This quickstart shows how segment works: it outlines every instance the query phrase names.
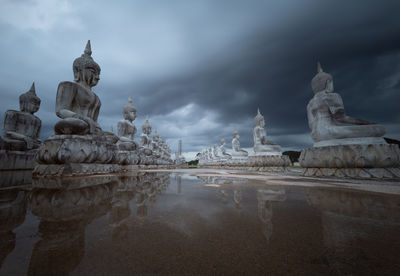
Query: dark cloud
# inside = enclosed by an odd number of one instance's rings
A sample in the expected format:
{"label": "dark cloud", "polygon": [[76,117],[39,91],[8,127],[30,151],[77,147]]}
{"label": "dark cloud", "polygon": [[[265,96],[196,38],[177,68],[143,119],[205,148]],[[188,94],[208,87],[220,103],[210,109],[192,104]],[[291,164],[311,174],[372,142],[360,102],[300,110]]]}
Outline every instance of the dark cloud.
{"label": "dark cloud", "polygon": [[[252,147],[253,118],[258,106],[265,117],[268,135],[285,148],[296,149],[311,145],[305,107],[313,94],[309,83],[316,72],[316,62],[320,60],[325,70],[334,76],[335,90],[343,96],[347,114],[386,125],[388,137],[400,139],[400,111],[398,107],[400,79],[400,21],[398,17],[399,1],[305,1],[281,1],[277,4],[270,1],[180,1],[156,2],[140,1],[110,6],[108,2],[84,3],[66,1],[60,7],[48,1],[39,1],[58,11],[46,13],[44,23],[28,17],[25,22],[16,22],[1,12],[0,29],[3,39],[0,50],[4,66],[0,71],[0,90],[3,97],[0,112],[17,107],[17,96],[28,89],[31,81],[35,79],[43,105],[38,115],[45,121],[42,136],[48,136],[55,121],[54,104],[56,88],[59,81],[72,79],[71,61],[82,52],[86,38],[92,38],[93,56],[102,68],[101,82],[95,89],[103,103],[99,122],[107,129],[121,118],[121,108],[131,94],[138,112],[137,126],[139,131],[145,116],[149,115],[152,123],[175,150],[178,139],[183,138],[185,151],[199,151],[204,146],[210,146],[225,137],[230,147],[231,134],[235,127],[240,131],[242,147]],[[40,13],[37,5],[25,4],[31,11]]]}

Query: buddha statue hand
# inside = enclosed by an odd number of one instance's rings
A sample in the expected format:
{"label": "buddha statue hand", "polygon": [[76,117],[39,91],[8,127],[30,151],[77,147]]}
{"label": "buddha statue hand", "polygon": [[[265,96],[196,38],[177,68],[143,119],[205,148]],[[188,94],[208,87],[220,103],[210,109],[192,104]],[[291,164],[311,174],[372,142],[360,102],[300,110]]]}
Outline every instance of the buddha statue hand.
{"label": "buddha statue hand", "polygon": [[89,127],[89,133],[92,134],[93,134],[101,132],[101,128],[99,124],[90,118],[89,117],[83,116],[79,114],[76,113],[71,117],[79,119],[87,123]]}

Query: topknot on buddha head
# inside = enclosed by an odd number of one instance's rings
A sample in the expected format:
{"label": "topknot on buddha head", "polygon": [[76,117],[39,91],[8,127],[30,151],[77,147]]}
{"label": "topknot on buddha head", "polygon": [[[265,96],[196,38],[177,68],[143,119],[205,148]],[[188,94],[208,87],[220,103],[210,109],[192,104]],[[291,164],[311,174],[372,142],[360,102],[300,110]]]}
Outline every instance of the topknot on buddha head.
{"label": "topknot on buddha head", "polygon": [[263,126],[265,125],[264,118],[261,114],[258,108],[257,113],[257,114],[254,119],[254,122],[256,126],[265,127]]}
{"label": "topknot on buddha head", "polygon": [[35,89],[35,84],[33,83],[29,91],[20,95],[19,100],[20,106],[20,110],[23,112],[27,112],[33,114],[39,110],[41,101],[39,97],[37,97]]}
{"label": "topknot on buddha head", "polygon": [[77,82],[89,87],[90,88],[98,84],[100,72],[101,70],[99,65],[95,62],[91,56],[92,53],[91,48],[90,40],[88,40],[86,47],[83,54],[78,58],[74,59],[73,66],[74,80]]}
{"label": "topknot on buddha head", "polygon": [[317,68],[317,73],[314,77],[311,82],[312,89],[315,94],[322,91],[332,92],[333,90],[333,80],[332,76],[328,73],[324,72],[319,62],[318,61]]}

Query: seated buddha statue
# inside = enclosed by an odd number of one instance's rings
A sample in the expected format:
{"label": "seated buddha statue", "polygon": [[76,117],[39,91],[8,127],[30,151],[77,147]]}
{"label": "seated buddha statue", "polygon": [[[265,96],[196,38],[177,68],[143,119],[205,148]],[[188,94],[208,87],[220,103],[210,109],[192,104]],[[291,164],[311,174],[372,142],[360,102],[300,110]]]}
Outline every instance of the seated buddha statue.
{"label": "seated buddha statue", "polygon": [[218,148],[217,144],[214,144],[213,149],[213,158],[217,160],[221,158],[220,157],[218,153]]}
{"label": "seated buddha statue", "polygon": [[118,122],[118,132],[119,140],[118,145],[120,150],[134,150],[137,148],[137,144],[134,141],[134,134],[135,136],[137,130],[134,124],[133,123],[136,117],[136,110],[132,103],[132,99],[130,96],[127,104],[123,107],[123,113],[122,111],[123,117],[124,119]]}
{"label": "seated buddha statue", "polygon": [[100,66],[93,60],[90,42],[89,40],[81,57],[75,59],[73,63],[74,82],[67,81],[59,83],[56,99],[56,115],[62,119],[55,124],[55,134],[73,134],[77,135],[98,134],[103,133],[97,121],[101,104],[99,97],[92,91],[92,87],[96,86],[100,78]]}
{"label": "seated buddha statue", "polygon": [[237,130],[236,129],[233,133],[232,148],[232,156],[242,157],[246,157],[248,156],[248,152],[240,148],[240,144],[239,139],[240,138],[239,134]]}
{"label": "seated buddha statue", "polygon": [[231,159],[231,155],[226,152],[226,148],[225,147],[226,143],[224,138],[221,139],[221,144],[220,149],[222,156],[222,158],[229,159]]}
{"label": "seated buddha statue", "polygon": [[265,128],[265,122],[264,117],[263,117],[258,109],[256,117],[254,119],[255,126],[253,130],[254,148],[254,152],[258,155],[262,155],[275,154],[273,153],[279,154],[281,151],[281,147],[277,144],[271,141],[267,141],[267,136]]}
{"label": "seated buddha statue", "polygon": [[317,72],[311,83],[312,89],[315,94],[307,106],[307,113],[309,126],[311,130],[311,135],[315,143],[314,146],[321,146],[351,143],[385,143],[382,137],[385,133],[385,127],[367,121],[355,118],[346,115],[342,98],[338,93],[334,93],[333,79],[331,75],[324,72],[319,63]]}
{"label": "seated buddha statue", "polygon": [[33,114],[39,110],[41,101],[36,95],[34,82],[29,91],[19,96],[20,107],[20,111],[12,110],[6,111],[5,115],[3,132],[4,134],[4,138],[0,140],[0,149],[23,151],[38,148],[41,142],[39,138],[41,126],[41,120]]}

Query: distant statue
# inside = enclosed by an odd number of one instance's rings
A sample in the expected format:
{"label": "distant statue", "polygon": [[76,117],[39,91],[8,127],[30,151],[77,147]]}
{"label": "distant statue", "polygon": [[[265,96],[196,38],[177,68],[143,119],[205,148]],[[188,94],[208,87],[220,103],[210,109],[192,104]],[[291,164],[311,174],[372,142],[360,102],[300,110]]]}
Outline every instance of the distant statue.
{"label": "distant statue", "polygon": [[233,153],[232,151],[232,156],[237,156],[246,157],[248,156],[248,152],[240,148],[240,144],[239,139],[240,138],[239,134],[237,130],[236,129],[233,133],[232,147]]}
{"label": "distant statue", "polygon": [[[341,145],[341,141],[327,141],[330,140],[352,138],[367,138],[370,143],[371,138],[375,136],[375,140],[383,141],[383,138],[377,139],[385,134],[385,127],[363,120],[347,116],[345,113],[343,102],[341,97],[338,93],[334,93],[333,79],[331,75],[323,71],[319,63],[318,64],[318,71],[311,83],[312,89],[315,94],[308,104],[307,109],[308,120],[312,138],[317,144],[328,145],[337,143]],[[362,140],[358,139],[358,143],[362,143]],[[349,126],[340,124],[351,124]]]}
{"label": "distant statue", "polygon": [[36,94],[34,82],[29,91],[19,96],[20,107],[20,111],[13,110],[9,110],[5,113],[3,133],[4,137],[2,140],[0,137],[0,149],[23,151],[38,148],[41,142],[39,138],[41,127],[41,120],[33,114],[39,110],[41,101]]}
{"label": "distant statue", "polygon": [[56,100],[56,115],[62,119],[55,124],[55,134],[74,134],[78,135],[95,134],[100,134],[102,131],[97,121],[101,104],[99,97],[90,89],[95,86],[96,86],[100,78],[100,66],[95,62],[91,56],[92,53],[91,48],[90,41],[89,39],[83,54],[73,62],[74,82],[67,81],[59,83]]}
{"label": "distant statue", "polygon": [[160,151],[159,140],[160,138],[157,132],[157,130],[156,128],[152,136],[151,147],[152,152],[153,150],[153,156],[154,154],[157,158],[160,157]]}
{"label": "distant statue", "polygon": [[215,159],[219,159],[220,157],[218,153],[218,148],[217,144],[214,144],[213,149],[213,158]]}
{"label": "distant statue", "polygon": [[133,140],[137,130],[133,122],[135,120],[136,116],[136,108],[133,106],[131,97],[129,97],[128,104],[126,104],[123,108],[122,114],[124,119],[118,122],[118,128],[119,144],[119,148],[125,150],[135,150],[137,146],[135,142]]}
{"label": "distant statue", "polygon": [[231,155],[227,153],[225,147],[226,143],[224,138],[221,139],[221,144],[220,149],[222,156],[222,158],[229,159],[233,158],[232,157]]}
{"label": "distant statue", "polygon": [[209,160],[213,160],[214,159],[213,154],[211,146],[209,149],[208,147],[208,152]]}
{"label": "distant statue", "polygon": [[149,123],[149,119],[147,115],[145,123],[142,126],[142,133],[140,137],[140,146],[145,148],[149,148],[150,150],[151,139],[150,141],[150,136],[152,129],[151,125]]}
{"label": "distant statue", "polygon": [[281,150],[281,147],[277,144],[271,141],[267,141],[267,136],[265,128],[265,122],[264,117],[263,117],[258,108],[256,117],[254,119],[255,126],[253,131],[254,147],[254,151],[257,155],[280,154]]}

